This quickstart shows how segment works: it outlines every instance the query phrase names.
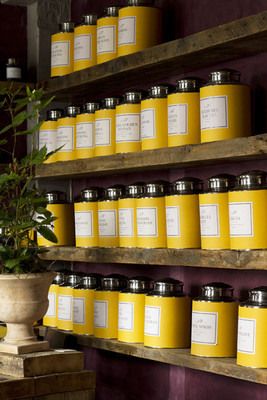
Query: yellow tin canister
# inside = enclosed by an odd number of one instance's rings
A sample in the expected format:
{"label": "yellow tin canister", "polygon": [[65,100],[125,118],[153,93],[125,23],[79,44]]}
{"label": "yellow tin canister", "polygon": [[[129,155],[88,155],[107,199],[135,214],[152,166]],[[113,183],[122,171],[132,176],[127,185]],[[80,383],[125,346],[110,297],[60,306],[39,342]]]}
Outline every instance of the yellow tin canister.
{"label": "yellow tin canister", "polygon": [[81,195],[77,202],[74,203],[75,232],[76,243],[76,247],[94,247],[98,246],[98,202],[100,195],[100,189],[96,187],[89,187],[81,191]]}
{"label": "yellow tin canister", "polygon": [[125,187],[125,192],[123,197],[119,198],[118,202],[119,224],[119,243],[120,247],[137,247],[137,238],[136,215],[136,199],[142,195],[144,191],[144,183],[133,183]]}
{"label": "yellow tin canister", "polygon": [[80,25],[74,28],[74,55],[73,70],[76,71],[80,70],[96,65],[96,31],[97,15],[94,14],[82,15],[82,21]]}
{"label": "yellow tin canister", "polygon": [[116,107],[119,103],[119,98],[114,97],[110,97],[103,100],[101,109],[95,112],[95,156],[102,156],[111,155],[115,153],[116,127]]}
{"label": "yellow tin canister", "polygon": [[141,101],[141,150],[146,150],[162,148],[168,146],[168,124],[167,101],[167,97],[169,89],[168,85],[158,85],[150,87],[148,98]]}
{"label": "yellow tin canister", "polygon": [[116,274],[111,274],[101,279],[101,288],[95,291],[94,308],[94,336],[101,338],[113,339],[117,339],[118,335],[118,306],[119,292],[127,287],[127,278],[124,276]]}
{"label": "yellow tin canister", "polygon": [[97,65],[104,62],[109,61],[117,57],[117,48],[118,26],[118,17],[119,7],[115,6],[105,7],[103,16],[97,20]]}
{"label": "yellow tin canister", "polygon": [[132,343],[143,343],[144,339],[144,318],[145,300],[146,294],[153,289],[153,283],[150,278],[142,277],[135,277],[128,280],[128,288],[119,293],[119,305],[118,328],[118,340],[123,342]]}
{"label": "yellow tin canister", "polygon": [[76,116],[76,136],[75,155],[75,159],[90,158],[94,156],[95,150],[95,111],[99,109],[99,103],[92,102],[88,102],[83,105],[81,113]]}
{"label": "yellow tin canister", "polygon": [[149,347],[164,348],[186,348],[190,346],[190,325],[191,303],[190,299],[183,294],[183,282],[168,278],[156,281],[154,285],[154,290],[145,297],[145,313],[144,336],[144,345]]}
{"label": "yellow tin canister", "polygon": [[72,246],[74,243],[74,221],[73,204],[67,203],[66,198],[66,194],[62,192],[58,191],[52,191],[47,193],[46,192],[47,205],[46,207],[52,214],[56,219],[49,228],[52,229],[57,238],[57,243],[53,243],[49,241],[39,234],[37,234],[37,242],[39,246]]}
{"label": "yellow tin canister", "polygon": [[261,249],[267,248],[267,224],[263,221],[267,221],[267,206],[266,172],[261,171],[251,171],[242,174],[237,177],[235,189],[229,192],[229,209],[230,231],[230,248],[236,250]]}
{"label": "yellow tin canister", "polygon": [[169,147],[200,143],[200,97],[199,93],[200,87],[203,82],[200,78],[186,78],[178,80],[175,93],[168,94],[168,145]]}
{"label": "yellow tin canister", "polygon": [[49,304],[48,309],[44,317],[43,318],[43,324],[44,326],[53,327],[57,327],[57,320],[58,298],[58,289],[60,284],[64,282],[65,277],[63,272],[58,272],[51,285],[50,286],[48,294],[48,298]]}
{"label": "yellow tin canister", "polygon": [[51,77],[63,76],[69,74],[73,72],[73,66],[74,32],[74,22],[64,22],[59,25],[61,31],[55,34],[51,35]]}
{"label": "yellow tin canister", "polygon": [[116,142],[115,153],[124,153],[140,151],[141,150],[140,131],[140,116],[141,106],[140,104],[142,95],[141,92],[135,92],[131,91],[125,93],[123,103],[117,105],[116,110]]}
{"label": "yellow tin canister", "polygon": [[233,288],[226,284],[219,282],[212,282],[201,287],[201,296],[192,301],[192,319],[191,342],[191,355],[210,357],[236,357],[237,317],[238,305],[233,298]]}
{"label": "yellow tin canister", "polygon": [[259,368],[267,368],[267,348],[266,344],[267,330],[267,286],[262,286],[249,290],[249,299],[245,302],[240,304],[238,318],[238,331],[237,354],[237,364],[248,367]]}
{"label": "yellow tin canister", "polygon": [[118,29],[118,56],[121,56],[133,53],[155,45],[161,42],[162,36],[162,19],[161,10],[153,6],[154,0],[128,0],[127,5],[119,10]]}
{"label": "yellow tin canister", "polygon": [[78,274],[70,273],[66,278],[64,282],[59,285],[58,292],[58,298],[57,321],[57,328],[62,330],[71,331],[73,330],[73,290],[76,285],[80,282],[81,278]]}
{"label": "yellow tin canister", "polygon": [[82,278],[80,282],[73,288],[73,332],[78,334],[89,335],[93,335],[94,327],[94,303],[95,289],[99,287],[100,281],[100,275],[96,274],[89,274]]}
{"label": "yellow tin canister", "polygon": [[168,194],[165,198],[166,215],[167,248],[200,248],[200,234],[199,211],[199,201],[198,194],[202,187],[202,182],[196,178],[184,177],[186,178],[181,178],[169,185]]}
{"label": "yellow tin canister", "polygon": [[[49,110],[47,113],[47,118],[42,124],[40,127],[39,132],[39,149],[40,149],[45,146],[46,146],[47,150],[47,153],[54,152],[57,148],[56,138],[57,136],[57,120],[63,116],[63,110],[57,109],[52,109],[54,110]],[[45,162],[46,163],[51,163],[55,161],[56,161],[56,154],[52,154]]]}
{"label": "yellow tin canister", "polygon": [[104,190],[103,198],[98,202],[98,216],[99,238],[99,247],[119,247],[119,243],[120,241],[119,236],[118,213],[118,199],[123,196],[123,186],[119,185],[115,185]]}
{"label": "yellow tin canister", "polygon": [[137,242],[136,240],[137,247],[146,248],[163,248],[167,246],[166,231],[165,199],[165,194],[166,182],[162,182],[161,181],[149,183],[144,185],[144,193],[142,197],[136,199],[136,209],[137,231]]}
{"label": "yellow tin canister", "polygon": [[208,190],[205,192],[199,195],[200,218],[201,236],[201,249],[230,249],[229,217],[228,204],[228,192],[234,185],[234,176],[226,174],[219,174],[221,175],[214,176],[208,179]]}
{"label": "yellow tin canister", "polygon": [[246,85],[240,84],[240,72],[228,69],[224,69],[210,73],[208,84],[200,89],[200,105],[201,127],[201,143],[222,140],[232,139],[238,137],[243,137],[251,135],[251,111],[250,88]]}
{"label": "yellow tin canister", "polygon": [[75,106],[66,106],[65,116],[59,118],[57,124],[56,145],[59,149],[55,155],[55,161],[67,161],[75,159],[76,135],[76,115],[78,115],[80,111],[80,108]]}

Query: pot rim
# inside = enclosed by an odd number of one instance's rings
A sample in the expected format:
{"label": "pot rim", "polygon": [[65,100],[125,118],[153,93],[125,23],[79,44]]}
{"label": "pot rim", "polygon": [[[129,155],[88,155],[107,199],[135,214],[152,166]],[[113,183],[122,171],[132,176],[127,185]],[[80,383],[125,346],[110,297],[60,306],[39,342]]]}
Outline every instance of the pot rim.
{"label": "pot rim", "polygon": [[57,273],[54,271],[43,271],[45,272],[33,273],[15,274],[6,274],[0,273],[0,280],[5,280],[22,279],[34,279],[44,277],[44,275],[54,275],[54,277]]}

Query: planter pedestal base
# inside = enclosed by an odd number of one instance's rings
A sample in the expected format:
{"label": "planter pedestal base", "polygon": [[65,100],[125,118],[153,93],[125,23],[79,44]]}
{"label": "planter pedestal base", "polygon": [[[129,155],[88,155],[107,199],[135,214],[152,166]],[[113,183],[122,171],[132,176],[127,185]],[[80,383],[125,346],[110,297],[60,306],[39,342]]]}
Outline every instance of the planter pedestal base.
{"label": "planter pedestal base", "polygon": [[19,344],[14,344],[2,341],[0,343],[0,352],[15,354],[25,354],[49,350],[49,345],[48,341],[30,341],[32,342],[26,341],[20,341]]}

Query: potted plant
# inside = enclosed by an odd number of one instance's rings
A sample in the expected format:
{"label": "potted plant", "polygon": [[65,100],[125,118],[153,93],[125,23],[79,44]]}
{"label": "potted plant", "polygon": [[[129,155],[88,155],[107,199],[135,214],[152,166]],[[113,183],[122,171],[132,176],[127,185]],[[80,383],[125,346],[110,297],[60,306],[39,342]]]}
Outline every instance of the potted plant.
{"label": "potted plant", "polygon": [[[46,147],[39,149],[35,146],[35,139],[39,126],[39,113],[49,104],[52,99],[44,100],[44,93],[42,89],[32,90],[27,86],[16,90],[11,86],[0,91],[1,100],[0,109],[9,115],[9,123],[0,130],[0,158],[3,151],[7,152],[6,147],[7,142],[12,142],[11,150],[8,151],[9,162],[0,173],[0,291],[1,295],[0,308],[0,320],[7,324],[7,334],[0,343],[0,351],[15,353],[24,353],[48,349],[48,342],[38,342],[33,332],[33,323],[44,316],[48,306],[48,291],[55,274],[47,269],[46,265],[40,260],[39,255],[45,250],[38,246],[36,237],[38,233],[54,243],[58,240],[50,227],[55,217],[46,209],[46,200],[43,193],[39,190],[35,180],[35,167],[45,161],[49,156]],[[21,143],[23,136],[31,139],[31,148],[27,155],[19,159],[17,155],[17,150]],[[30,128],[25,127],[26,123],[31,124]],[[9,139],[4,138],[8,135]]]}

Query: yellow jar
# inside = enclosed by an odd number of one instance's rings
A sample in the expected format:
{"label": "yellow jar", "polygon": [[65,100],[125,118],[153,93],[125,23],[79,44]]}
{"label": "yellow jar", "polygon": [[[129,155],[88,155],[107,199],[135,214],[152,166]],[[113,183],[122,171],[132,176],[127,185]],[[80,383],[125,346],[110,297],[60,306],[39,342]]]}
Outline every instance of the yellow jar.
{"label": "yellow jar", "polygon": [[149,98],[141,101],[141,147],[142,151],[167,147],[168,145],[168,125],[167,102],[167,97],[169,88],[165,85],[159,85],[155,86],[152,86],[149,91]]}
{"label": "yellow jar", "polygon": [[211,73],[208,85],[200,89],[200,105],[201,127],[201,143],[222,140],[232,139],[238,137],[243,137],[251,135],[251,109],[250,90],[249,86],[240,84],[240,72],[226,69],[217,71]]}
{"label": "yellow jar", "polygon": [[111,6],[104,9],[104,16],[97,20],[97,65],[104,62],[109,61],[117,57],[117,47],[118,25],[118,15],[119,7],[115,6]]}
{"label": "yellow jar", "polygon": [[159,348],[186,348],[190,346],[190,326],[191,304],[190,299],[183,294],[183,283],[169,278],[156,281],[154,286],[154,290],[146,296],[145,301],[144,346]]}
{"label": "yellow jar", "polygon": [[191,342],[191,355],[209,357],[236,357],[236,351],[237,319],[238,304],[233,300],[233,288],[226,284],[219,282],[215,282],[204,285],[201,289],[201,296],[192,302],[192,319]]}
{"label": "yellow jar", "polygon": [[165,194],[166,182],[153,182],[144,185],[144,193],[142,197],[136,199],[136,209],[137,231],[137,242],[136,240],[137,247],[146,248],[164,248],[167,246],[166,231],[165,199]]}
{"label": "yellow jar", "polygon": [[237,177],[236,185],[234,190],[229,192],[229,209],[230,231],[230,248],[236,250],[261,249],[267,248],[267,225],[265,222],[267,219],[267,206],[266,172],[260,171],[251,171],[242,174]]}
{"label": "yellow jar", "polygon": [[74,203],[75,232],[76,243],[76,247],[98,247],[98,202],[100,193],[99,188],[93,187],[89,187],[81,191],[80,201]]}
{"label": "yellow jar", "polygon": [[64,22],[60,24],[60,32],[55,34],[51,35],[51,77],[63,76],[69,74],[73,72],[73,60],[74,38],[74,22]]}
{"label": "yellow jar", "polygon": [[179,146],[191,144],[200,144],[200,97],[199,92],[202,81],[197,78],[185,78],[177,81],[176,92],[168,95],[168,147]]}
{"label": "yellow jar", "polygon": [[237,353],[237,364],[243,366],[257,368],[267,368],[267,348],[266,344],[267,330],[267,286],[263,286],[249,290],[249,299],[244,303],[240,304],[238,316],[238,330]]}
{"label": "yellow jar", "polygon": [[115,152],[120,153],[137,152],[141,150],[140,131],[140,118],[141,104],[140,106],[141,98],[141,92],[135,92],[131,91],[124,94],[124,100],[122,104],[117,105],[116,110],[116,145]]}
{"label": "yellow jar", "polygon": [[109,188],[104,189],[104,193],[103,200],[98,201],[98,216],[99,238],[99,247],[119,247],[120,240],[119,237],[118,212],[118,200],[123,194],[123,187],[119,185],[114,186]]}
{"label": "yellow jar", "polygon": [[219,174],[221,175],[214,176],[208,179],[208,188],[207,192],[199,195],[200,216],[201,238],[201,249],[213,249],[217,250],[222,249],[230,249],[229,217],[228,204],[228,190],[232,188],[234,184],[234,176],[225,174]]}
{"label": "yellow jar", "polygon": [[37,240],[38,246],[74,246],[74,219],[73,204],[67,203],[66,198],[66,194],[62,192],[58,191],[52,191],[47,193],[46,194],[47,204],[46,208],[51,212],[54,217],[56,217],[55,221],[48,227],[53,231],[57,238],[57,243],[53,243],[49,241],[42,236],[38,232],[37,236]]}
{"label": "yellow jar", "polygon": [[[40,127],[39,132],[39,149],[40,149],[45,146],[46,146],[47,150],[47,153],[53,152],[56,150],[57,146],[56,142],[57,130],[57,122],[58,118],[61,118],[63,114],[63,110],[57,109],[52,109],[54,110],[49,110],[47,113],[47,118],[42,124]],[[51,163],[55,161],[56,161],[56,154],[52,154],[44,163]]]}
{"label": "yellow jar", "polygon": [[96,29],[97,15],[94,14],[82,15],[82,21],[80,25],[75,27],[74,32],[74,60],[73,67],[74,71],[82,70],[83,69],[96,65]]}
{"label": "yellow jar", "polygon": [[76,115],[78,115],[80,111],[79,107],[71,106],[66,107],[66,115],[63,117],[58,119],[57,126],[56,143],[56,147],[59,149],[55,155],[55,161],[67,161],[75,159],[76,135]]}
{"label": "yellow jar", "polygon": [[63,283],[59,285],[58,292],[58,298],[57,321],[57,328],[62,330],[71,331],[73,330],[73,292],[74,288],[80,281],[81,277],[76,274],[72,273],[67,276],[67,278]]}
{"label": "yellow jar", "polygon": [[144,339],[144,320],[145,298],[147,293],[153,289],[153,283],[150,278],[142,277],[135,277],[128,280],[128,288],[119,293],[118,338],[119,341],[130,343],[143,343]]}
{"label": "yellow jar", "polygon": [[106,98],[103,100],[103,104],[100,110],[95,111],[95,156],[102,156],[111,155],[115,153],[116,127],[116,107],[119,103],[119,98],[112,97],[110,98]]}
{"label": "yellow jar", "polygon": [[194,178],[181,178],[172,183],[169,187],[168,192],[170,194],[165,197],[166,215],[167,248],[200,248],[200,235],[199,212],[199,201],[198,194],[202,186],[201,180]]}
{"label": "yellow jar", "polygon": [[117,339],[118,335],[118,306],[119,292],[127,287],[127,280],[124,276],[116,274],[112,274],[101,279],[101,289],[95,291],[94,308],[94,336],[96,337],[110,339]]}
{"label": "yellow jar", "polygon": [[123,197],[118,200],[119,226],[119,243],[120,247],[137,247],[137,238],[136,215],[136,199],[142,195],[144,191],[144,183],[135,183],[125,187],[125,193]]}
{"label": "yellow jar", "polygon": [[95,111],[99,109],[99,103],[92,102],[88,102],[83,105],[82,112],[76,116],[76,138],[75,155],[75,159],[90,158],[94,156],[95,150]]}
{"label": "yellow jar", "polygon": [[119,10],[118,31],[118,56],[122,56],[136,52],[160,43],[162,38],[162,17],[160,9],[149,5],[153,4],[153,1],[143,0],[128,0],[128,6],[124,7]]}
{"label": "yellow jar", "polygon": [[57,320],[58,298],[58,293],[59,285],[64,282],[65,276],[64,278],[64,273],[60,272],[58,272],[51,285],[50,286],[48,296],[49,306],[47,311],[44,317],[43,318],[43,324],[44,326],[53,327],[57,327]]}

